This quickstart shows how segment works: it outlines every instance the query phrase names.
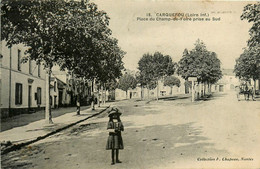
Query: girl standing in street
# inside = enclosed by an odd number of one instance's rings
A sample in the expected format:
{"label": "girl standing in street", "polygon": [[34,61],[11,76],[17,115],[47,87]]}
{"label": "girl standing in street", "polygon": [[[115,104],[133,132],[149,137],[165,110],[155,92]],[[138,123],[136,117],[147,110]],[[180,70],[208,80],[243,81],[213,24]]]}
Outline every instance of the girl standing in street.
{"label": "girl standing in street", "polygon": [[[116,163],[121,163],[121,161],[119,159],[119,149],[124,149],[123,142],[121,134],[121,131],[124,131],[124,127],[121,121],[120,116],[122,114],[119,110],[118,108],[114,107],[108,112],[109,121],[108,122],[107,129],[109,133],[109,135],[107,141],[106,150],[111,150],[111,156],[112,160],[111,165],[114,165],[116,161]],[[116,160],[115,162],[114,158],[116,152]]]}

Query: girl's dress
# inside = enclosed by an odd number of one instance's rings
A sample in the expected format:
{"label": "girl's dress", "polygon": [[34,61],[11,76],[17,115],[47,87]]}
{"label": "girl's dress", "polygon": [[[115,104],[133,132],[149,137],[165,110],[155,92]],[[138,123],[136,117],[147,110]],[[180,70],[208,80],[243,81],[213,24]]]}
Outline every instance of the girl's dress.
{"label": "girl's dress", "polygon": [[[107,129],[115,129],[116,127],[119,129],[115,132],[109,132],[109,135],[107,141],[106,150],[117,149],[124,149],[123,142],[121,134],[121,131],[124,131],[124,127],[122,123],[123,122],[118,122],[109,121],[107,127]],[[119,123],[117,124],[115,123]],[[117,126],[115,125],[119,125]]]}

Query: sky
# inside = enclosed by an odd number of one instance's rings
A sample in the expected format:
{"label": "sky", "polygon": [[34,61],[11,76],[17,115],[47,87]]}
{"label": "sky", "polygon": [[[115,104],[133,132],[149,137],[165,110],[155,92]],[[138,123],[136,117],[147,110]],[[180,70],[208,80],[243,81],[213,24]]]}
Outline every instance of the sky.
{"label": "sky", "polygon": [[[137,70],[139,60],[145,53],[149,53],[153,54],[156,50],[166,55],[170,55],[175,62],[179,61],[185,48],[192,50],[197,39],[203,40],[208,50],[216,53],[222,64],[222,68],[233,69],[235,64],[235,59],[239,57],[243,50],[247,45],[247,40],[249,39],[249,35],[248,31],[252,24],[240,19],[244,6],[251,2],[241,1],[233,1],[229,2],[221,1],[183,1],[161,0],[96,0],[94,1],[98,6],[99,10],[104,10],[110,18],[110,27],[112,31],[112,36],[118,39],[119,45],[126,53],[123,59],[125,68],[132,70]],[[158,18],[169,18],[161,16],[164,12],[173,15],[173,13],[182,13],[193,21],[157,21]],[[211,20],[206,22],[204,17],[199,16],[201,13],[206,13]],[[140,18],[148,18],[148,21],[141,21]],[[215,18],[221,18],[217,21],[212,20],[213,16]],[[204,18],[204,21],[198,21],[197,18]],[[155,19],[155,21],[149,21],[151,17]],[[147,17],[148,12],[151,16]],[[198,13],[199,17],[196,16]]]}

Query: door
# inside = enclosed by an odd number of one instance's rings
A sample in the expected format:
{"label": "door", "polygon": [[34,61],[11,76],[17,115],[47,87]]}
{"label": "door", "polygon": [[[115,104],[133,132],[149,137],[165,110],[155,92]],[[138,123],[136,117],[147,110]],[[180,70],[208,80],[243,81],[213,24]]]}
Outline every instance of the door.
{"label": "door", "polygon": [[219,87],[219,91],[222,92],[224,92],[224,85],[220,85]]}
{"label": "door", "polygon": [[54,108],[58,107],[57,106],[57,96],[54,96]]}
{"label": "door", "polygon": [[61,90],[59,90],[59,94],[58,97],[59,95],[58,99],[59,107],[62,105],[62,101],[63,97],[62,98],[63,94],[63,91]]}
{"label": "door", "polygon": [[32,96],[31,97],[32,92],[31,89],[32,91],[31,87],[32,88],[30,84],[28,87],[28,109],[30,112],[31,104],[31,98]]}

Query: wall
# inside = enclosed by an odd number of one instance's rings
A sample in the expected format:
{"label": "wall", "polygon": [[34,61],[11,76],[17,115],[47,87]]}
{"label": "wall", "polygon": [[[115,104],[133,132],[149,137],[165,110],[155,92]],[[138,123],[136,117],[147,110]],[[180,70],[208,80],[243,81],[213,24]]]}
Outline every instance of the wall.
{"label": "wall", "polygon": [[[5,42],[2,41],[2,56],[3,54],[1,69],[1,81],[2,85],[1,90],[1,104],[2,116],[9,116],[9,106],[10,106],[12,113],[22,113],[28,109],[28,86],[31,86],[31,108],[41,107],[45,107],[45,72],[42,65],[40,67],[40,76],[38,76],[38,65],[36,65],[35,61],[31,61],[31,74],[29,71],[29,61],[26,63],[21,63],[21,68],[22,69],[18,70],[18,48],[21,52],[20,53],[21,58],[25,57],[24,52],[27,49],[21,44],[12,46],[11,50],[5,46]],[[15,96],[16,98],[15,91],[16,83],[22,83],[22,104],[15,104]],[[41,104],[37,106],[37,101],[35,98],[35,94],[37,91],[37,87],[41,87]],[[11,59],[11,79],[10,76],[10,57]],[[10,83],[10,78],[11,80],[11,86]],[[11,95],[9,94],[11,90]]]}
{"label": "wall", "polygon": [[[179,94],[185,94],[185,86],[184,84],[185,80],[180,77],[176,76],[180,79],[181,83],[181,85],[180,87],[174,86],[173,85],[172,92],[171,94],[171,88],[168,86],[164,86],[162,81],[159,81],[159,97],[162,96],[169,96]],[[128,90],[127,99],[130,99],[130,93],[132,93],[132,98],[141,99],[141,87],[139,86],[134,89],[130,89]],[[144,98],[156,98],[157,96],[157,88],[150,90],[150,92],[147,88],[143,88],[143,94]],[[115,100],[121,100],[126,99],[126,92],[120,89],[116,89],[115,92]],[[148,97],[148,93],[149,91],[149,96]]]}

